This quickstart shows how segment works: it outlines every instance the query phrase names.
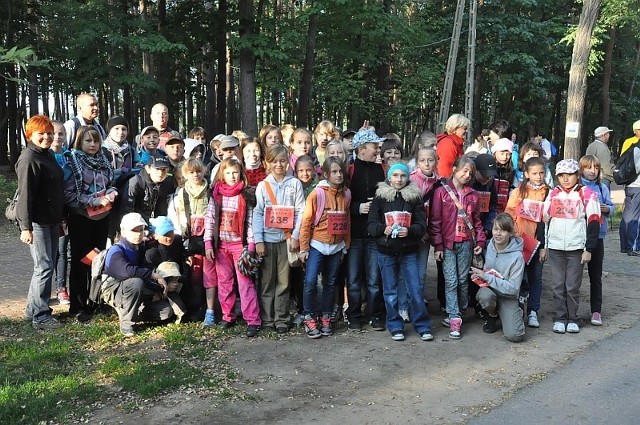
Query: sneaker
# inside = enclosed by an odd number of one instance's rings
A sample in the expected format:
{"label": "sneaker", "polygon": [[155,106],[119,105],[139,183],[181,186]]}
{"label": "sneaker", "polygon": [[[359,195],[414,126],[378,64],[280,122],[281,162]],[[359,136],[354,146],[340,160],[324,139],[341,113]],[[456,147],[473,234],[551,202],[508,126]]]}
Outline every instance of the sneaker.
{"label": "sneaker", "polygon": [[317,323],[315,319],[310,315],[306,315],[304,321],[305,332],[310,339],[316,339],[321,337],[322,335],[321,331],[317,329]]}
{"label": "sneaker", "polygon": [[82,311],[76,315],[76,319],[81,323],[86,323],[90,321],[93,317],[93,314],[89,312],[83,311]]}
{"label": "sneaker", "polygon": [[288,326],[284,325],[279,325],[281,326],[276,326],[276,333],[281,335],[289,332],[289,330]]}
{"label": "sneaker", "polygon": [[628,252],[627,250],[627,255],[630,256],[640,256],[640,251],[636,251],[630,250]]}
{"label": "sneaker", "polygon": [[232,327],[236,323],[223,320],[221,320],[218,325],[220,329],[228,329]]}
{"label": "sneaker", "polygon": [[392,340],[397,341],[403,341],[405,340],[405,336],[403,332],[403,331],[398,330],[400,331],[393,331],[391,334],[391,336]]}
{"label": "sneaker", "polygon": [[420,333],[420,337],[422,341],[432,341],[434,338],[432,334],[430,332],[426,331]]}
{"label": "sneaker", "polygon": [[207,309],[205,315],[204,321],[202,322],[202,326],[203,328],[212,327],[215,325],[215,318],[214,311],[212,310]]}
{"label": "sneaker", "polygon": [[579,333],[580,331],[579,327],[577,323],[571,322],[572,323],[568,323],[566,327],[566,331],[569,333]]}
{"label": "sneaker", "polygon": [[374,318],[370,323],[371,328],[376,331],[384,331],[385,329],[385,325],[384,321],[378,318]]}
{"label": "sneaker", "polygon": [[343,316],[343,308],[337,304],[334,304],[332,312],[330,316],[331,323],[335,323],[339,321],[340,321]]}
{"label": "sneaker", "polygon": [[591,320],[591,324],[594,326],[602,326],[603,324],[601,314],[598,312],[594,312],[592,315]]}
{"label": "sneaker", "polygon": [[497,316],[488,316],[488,317],[483,326],[483,332],[486,333],[490,334],[495,333],[498,329],[499,328],[497,322]]}
{"label": "sneaker", "polygon": [[258,332],[259,328],[259,326],[255,325],[249,325],[247,326],[246,335],[247,337],[251,338],[256,336]]}
{"label": "sneaker", "polygon": [[450,327],[450,321],[449,317],[446,317],[442,319],[441,324],[445,327]]}
{"label": "sneaker", "polygon": [[304,315],[300,314],[301,313],[296,313],[292,322],[293,326],[297,327],[301,327],[303,325],[304,321]]}
{"label": "sneaker", "polygon": [[59,321],[53,317],[48,316],[43,319],[39,321],[32,321],[32,325],[34,329],[39,330],[52,330],[57,329],[61,327],[61,325]]}
{"label": "sneaker", "polygon": [[533,311],[531,311],[528,316],[528,326],[534,328],[539,328],[539,323],[537,315],[537,312]]}
{"label": "sneaker", "polygon": [[121,325],[120,326],[120,331],[124,337],[133,337],[135,334],[133,328],[129,326]]}
{"label": "sneaker", "polygon": [[561,322],[554,322],[553,328],[553,332],[561,334],[564,334],[566,329],[565,326],[565,324]]}
{"label": "sneaker", "polygon": [[323,315],[321,319],[320,318],[321,326],[321,332],[322,336],[331,336],[333,333],[331,320],[329,315]]}
{"label": "sneaker", "polygon": [[57,291],[57,298],[60,305],[69,305],[70,303],[70,298],[66,289],[67,288],[64,288]]}
{"label": "sneaker", "polygon": [[488,319],[489,315],[487,311],[481,307],[479,303],[474,307],[476,316],[483,321],[485,321]]}
{"label": "sneaker", "polygon": [[360,322],[348,322],[348,330],[355,331],[360,331],[362,330],[362,326]]}
{"label": "sneaker", "polygon": [[405,323],[410,323],[410,319],[408,310],[401,309],[403,310],[399,310],[399,314],[402,318]]}
{"label": "sneaker", "polygon": [[450,338],[455,339],[460,339],[461,335],[461,331],[460,333],[462,322],[462,318],[456,317],[451,319],[450,320],[450,332],[449,334]]}

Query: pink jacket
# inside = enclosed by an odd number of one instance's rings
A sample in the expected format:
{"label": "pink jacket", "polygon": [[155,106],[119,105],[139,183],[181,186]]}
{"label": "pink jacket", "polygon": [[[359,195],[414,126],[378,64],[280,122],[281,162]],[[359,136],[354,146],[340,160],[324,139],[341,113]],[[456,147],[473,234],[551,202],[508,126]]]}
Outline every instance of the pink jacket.
{"label": "pink jacket", "polygon": [[[455,241],[455,230],[458,213],[458,209],[454,202],[444,187],[440,187],[435,191],[431,206],[431,220],[428,227],[428,232],[435,251],[442,251],[445,249],[452,249]],[[486,237],[484,233],[478,206],[478,195],[476,191],[468,186],[464,186],[460,201],[475,230],[476,242],[476,246],[485,247],[486,243]],[[450,180],[448,184],[456,194],[459,194]]]}

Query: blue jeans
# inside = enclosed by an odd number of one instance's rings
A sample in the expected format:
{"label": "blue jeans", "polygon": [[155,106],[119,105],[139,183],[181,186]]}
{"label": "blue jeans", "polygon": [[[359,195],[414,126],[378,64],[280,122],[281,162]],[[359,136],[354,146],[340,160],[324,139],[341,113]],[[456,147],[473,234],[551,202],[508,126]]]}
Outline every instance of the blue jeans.
{"label": "blue jeans", "polygon": [[59,291],[66,288],[67,278],[67,273],[69,261],[71,257],[69,249],[69,235],[64,235],[59,237],[58,244],[58,255],[56,265],[56,290]]}
{"label": "blue jeans", "polygon": [[422,284],[419,278],[418,272],[417,255],[413,253],[398,255],[389,255],[378,252],[378,261],[382,279],[386,312],[386,322],[388,330],[392,333],[403,329],[405,323],[399,313],[399,298],[398,293],[400,276],[403,276],[408,296],[410,317],[414,329],[419,333],[431,331],[431,322],[423,300]]}
{"label": "blue jeans", "polygon": [[30,252],[34,263],[34,267],[27,298],[27,303],[25,312],[26,316],[34,322],[40,322],[51,316],[52,309],[49,306],[54,271],[56,263],[60,230],[59,224],[49,225],[41,225],[37,223],[32,223],[33,229],[33,240],[30,246]]}
{"label": "blue jeans", "polygon": [[427,282],[427,272],[428,262],[431,246],[428,242],[424,242],[420,241],[417,254],[418,272],[419,278],[424,290]]}
{"label": "blue jeans", "polygon": [[306,264],[306,270],[303,294],[303,313],[304,315],[317,313],[316,305],[318,275],[322,272],[322,279],[323,287],[322,294],[321,313],[329,315],[332,311],[334,302],[335,284],[342,256],[341,252],[331,255],[326,256],[316,249],[311,246]]}
{"label": "blue jeans", "polygon": [[462,312],[468,307],[468,278],[471,265],[472,251],[473,249],[471,241],[465,241],[463,242],[455,242],[452,250],[445,248],[443,255],[443,269],[445,281],[445,286],[446,308],[449,318],[460,317]]}
{"label": "blue jeans", "polygon": [[539,249],[526,267],[525,265],[525,271],[523,281],[523,287],[525,284],[525,279],[528,284],[529,296],[527,304],[527,313],[534,311],[537,313],[540,308],[541,301],[542,285],[543,264],[539,261]]}
{"label": "blue jeans", "polygon": [[379,270],[378,265],[378,248],[376,242],[372,239],[352,239],[350,249],[347,256],[347,285],[348,307],[347,312],[348,320],[353,323],[362,324],[363,319],[362,308],[362,289],[366,281],[367,299],[367,314],[369,319],[382,319],[384,315],[384,304]]}
{"label": "blue jeans", "polygon": [[626,248],[633,251],[640,251],[640,188],[634,187],[625,187],[625,199],[623,215],[622,217],[626,225],[625,229],[626,233],[627,244]]}

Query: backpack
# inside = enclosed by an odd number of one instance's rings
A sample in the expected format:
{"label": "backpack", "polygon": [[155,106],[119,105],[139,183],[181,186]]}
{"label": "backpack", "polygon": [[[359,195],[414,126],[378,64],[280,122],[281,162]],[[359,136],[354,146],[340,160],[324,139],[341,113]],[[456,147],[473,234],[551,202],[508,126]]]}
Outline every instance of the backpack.
{"label": "backpack", "polygon": [[550,141],[550,145],[551,157],[553,158],[557,157],[558,153],[558,148],[554,143]]}
{"label": "backpack", "polygon": [[115,243],[112,247],[104,249],[95,255],[91,261],[91,277],[89,287],[89,300],[97,304],[102,303],[102,288],[104,269],[108,250],[114,247],[118,247],[117,249],[123,250],[121,246]]}
{"label": "backpack", "polygon": [[[320,220],[324,211],[325,203],[325,197],[326,195],[324,189],[316,186],[314,190],[316,194],[317,201],[314,222],[312,228],[316,228]],[[344,193],[345,199],[345,205],[348,210],[351,202],[351,191],[345,187]]]}
{"label": "backpack", "polygon": [[638,176],[636,170],[635,157],[634,152],[635,148],[640,148],[640,142],[636,142],[627,149],[618,159],[615,164],[613,171],[613,176],[616,183],[620,185],[627,185],[635,181]]}

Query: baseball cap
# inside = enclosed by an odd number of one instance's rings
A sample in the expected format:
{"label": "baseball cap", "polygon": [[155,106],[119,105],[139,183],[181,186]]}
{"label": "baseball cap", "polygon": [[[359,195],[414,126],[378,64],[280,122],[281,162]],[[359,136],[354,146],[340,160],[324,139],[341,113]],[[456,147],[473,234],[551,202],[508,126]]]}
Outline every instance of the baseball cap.
{"label": "baseball cap", "polygon": [[165,261],[160,263],[156,269],[156,273],[158,273],[162,278],[173,277],[181,277],[180,269],[176,262],[169,261]]}
{"label": "baseball cap", "polygon": [[166,141],[165,145],[176,144],[174,143],[179,143],[183,144],[183,147],[185,145],[185,141],[183,140],[181,136],[177,135],[173,135]]}
{"label": "baseball cap", "polygon": [[349,129],[341,133],[341,138],[350,137],[351,137],[355,136],[356,132],[355,130]]}
{"label": "baseball cap", "polygon": [[171,232],[175,232],[175,228],[172,221],[168,217],[164,216],[159,216],[154,218],[150,218],[150,223],[152,232],[156,234],[161,236],[165,236]]}
{"label": "baseball cap", "polygon": [[164,157],[160,156],[161,157],[151,156],[148,160],[146,164],[152,166],[153,168],[160,169],[170,169],[171,165],[168,160]]}
{"label": "baseball cap", "polygon": [[497,166],[495,158],[489,154],[479,154],[475,159],[476,170],[484,177],[492,177],[497,175]]}
{"label": "baseball cap", "polygon": [[121,230],[130,231],[140,226],[147,226],[147,224],[140,214],[135,212],[129,213],[124,215],[121,220],[120,226]]}
{"label": "baseball cap", "polygon": [[512,153],[513,151],[513,142],[510,140],[506,138],[502,138],[497,140],[491,148],[492,152],[508,151]]}
{"label": "baseball cap", "polygon": [[603,136],[605,134],[614,131],[605,126],[599,126],[601,127],[597,127],[594,131],[594,136],[597,137]]}
{"label": "baseball cap", "polygon": [[146,126],[148,127],[144,127],[140,133],[140,137],[144,136],[147,132],[152,131],[154,131],[159,134],[159,130],[156,127],[152,126]]}
{"label": "baseball cap", "polygon": [[563,174],[576,174],[579,170],[579,166],[578,162],[574,159],[564,159],[556,164],[556,168],[555,173],[556,175]]}
{"label": "baseball cap", "polygon": [[634,121],[632,128],[632,130],[640,130],[640,120],[639,120],[635,122]]}
{"label": "baseball cap", "polygon": [[359,130],[355,135],[353,139],[353,147],[357,149],[361,146],[366,143],[382,143],[385,139],[380,137],[376,134],[374,130],[370,129],[365,129],[363,130]]}
{"label": "baseball cap", "polygon": [[224,135],[220,140],[221,142],[220,149],[225,150],[223,149],[234,148],[238,146],[239,146],[239,139],[234,136],[228,135]]}

